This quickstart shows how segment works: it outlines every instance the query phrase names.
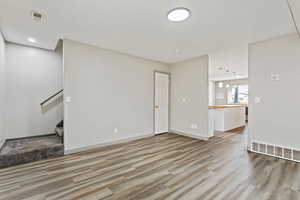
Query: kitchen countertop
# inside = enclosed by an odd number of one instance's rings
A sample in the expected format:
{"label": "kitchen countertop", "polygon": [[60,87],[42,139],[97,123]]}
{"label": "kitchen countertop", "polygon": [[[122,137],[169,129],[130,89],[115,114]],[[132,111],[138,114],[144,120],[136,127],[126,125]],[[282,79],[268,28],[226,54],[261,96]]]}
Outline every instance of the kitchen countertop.
{"label": "kitchen countertop", "polygon": [[208,109],[217,109],[232,108],[236,108],[247,107],[247,105],[213,105],[208,107],[210,108]]}

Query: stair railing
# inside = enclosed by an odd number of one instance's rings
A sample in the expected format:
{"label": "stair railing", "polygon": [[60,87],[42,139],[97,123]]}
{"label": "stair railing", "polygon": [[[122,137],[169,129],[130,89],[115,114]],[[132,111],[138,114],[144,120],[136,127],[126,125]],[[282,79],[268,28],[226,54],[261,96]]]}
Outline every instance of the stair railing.
{"label": "stair railing", "polygon": [[42,106],[53,99],[54,98],[60,94],[63,93],[63,89],[61,90],[49,97],[47,99],[40,103],[41,107]]}

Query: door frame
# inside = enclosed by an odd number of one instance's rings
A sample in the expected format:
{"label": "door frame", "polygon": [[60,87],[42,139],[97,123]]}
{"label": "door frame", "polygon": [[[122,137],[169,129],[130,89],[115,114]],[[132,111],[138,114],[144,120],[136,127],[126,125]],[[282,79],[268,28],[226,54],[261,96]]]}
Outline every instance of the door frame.
{"label": "door frame", "polygon": [[155,115],[156,111],[155,106],[156,88],[156,74],[161,73],[159,74],[164,74],[168,75],[169,79],[168,92],[168,125],[168,132],[170,132],[170,127],[171,107],[171,74],[172,73],[163,71],[155,70],[154,69],[153,78],[154,82],[153,87],[154,85],[153,102],[153,134],[156,135],[160,135],[165,133],[156,134],[156,119]]}

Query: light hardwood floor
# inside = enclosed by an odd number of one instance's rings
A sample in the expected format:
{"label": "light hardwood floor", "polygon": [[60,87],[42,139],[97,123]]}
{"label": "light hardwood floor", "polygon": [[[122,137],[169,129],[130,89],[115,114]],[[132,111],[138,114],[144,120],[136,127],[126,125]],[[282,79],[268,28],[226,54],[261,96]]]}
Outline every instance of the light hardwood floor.
{"label": "light hardwood floor", "polygon": [[29,200],[52,199],[62,200],[81,199],[96,200],[101,199],[114,200],[146,199],[150,200],[159,199],[168,200],[177,199],[188,200],[192,199],[235,200],[251,199],[260,200],[295,200],[300,199],[300,165],[296,163],[246,152],[246,134],[242,131],[231,133],[221,133],[212,139],[206,142],[173,134],[168,134],[142,139],[127,143],[101,148],[86,152],[55,159],[42,161],[0,170],[0,200],[23,199]]}

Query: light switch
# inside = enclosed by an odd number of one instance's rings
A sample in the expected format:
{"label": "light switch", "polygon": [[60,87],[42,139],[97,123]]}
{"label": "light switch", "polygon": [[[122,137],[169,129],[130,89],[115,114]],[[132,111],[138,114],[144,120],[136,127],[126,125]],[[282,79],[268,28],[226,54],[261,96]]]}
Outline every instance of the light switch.
{"label": "light switch", "polygon": [[71,102],[71,96],[66,96],[65,99],[66,104],[67,103]]}
{"label": "light switch", "polygon": [[272,72],[271,77],[271,81],[279,81],[280,79],[280,75],[278,74],[273,74]]}
{"label": "light switch", "polygon": [[185,103],[186,102],[186,98],[182,98],[182,102]]}
{"label": "light switch", "polygon": [[197,129],[198,128],[198,124],[191,124],[190,128],[191,126],[191,129]]}
{"label": "light switch", "polygon": [[254,101],[256,104],[261,103],[261,98],[259,97],[255,97]]}

